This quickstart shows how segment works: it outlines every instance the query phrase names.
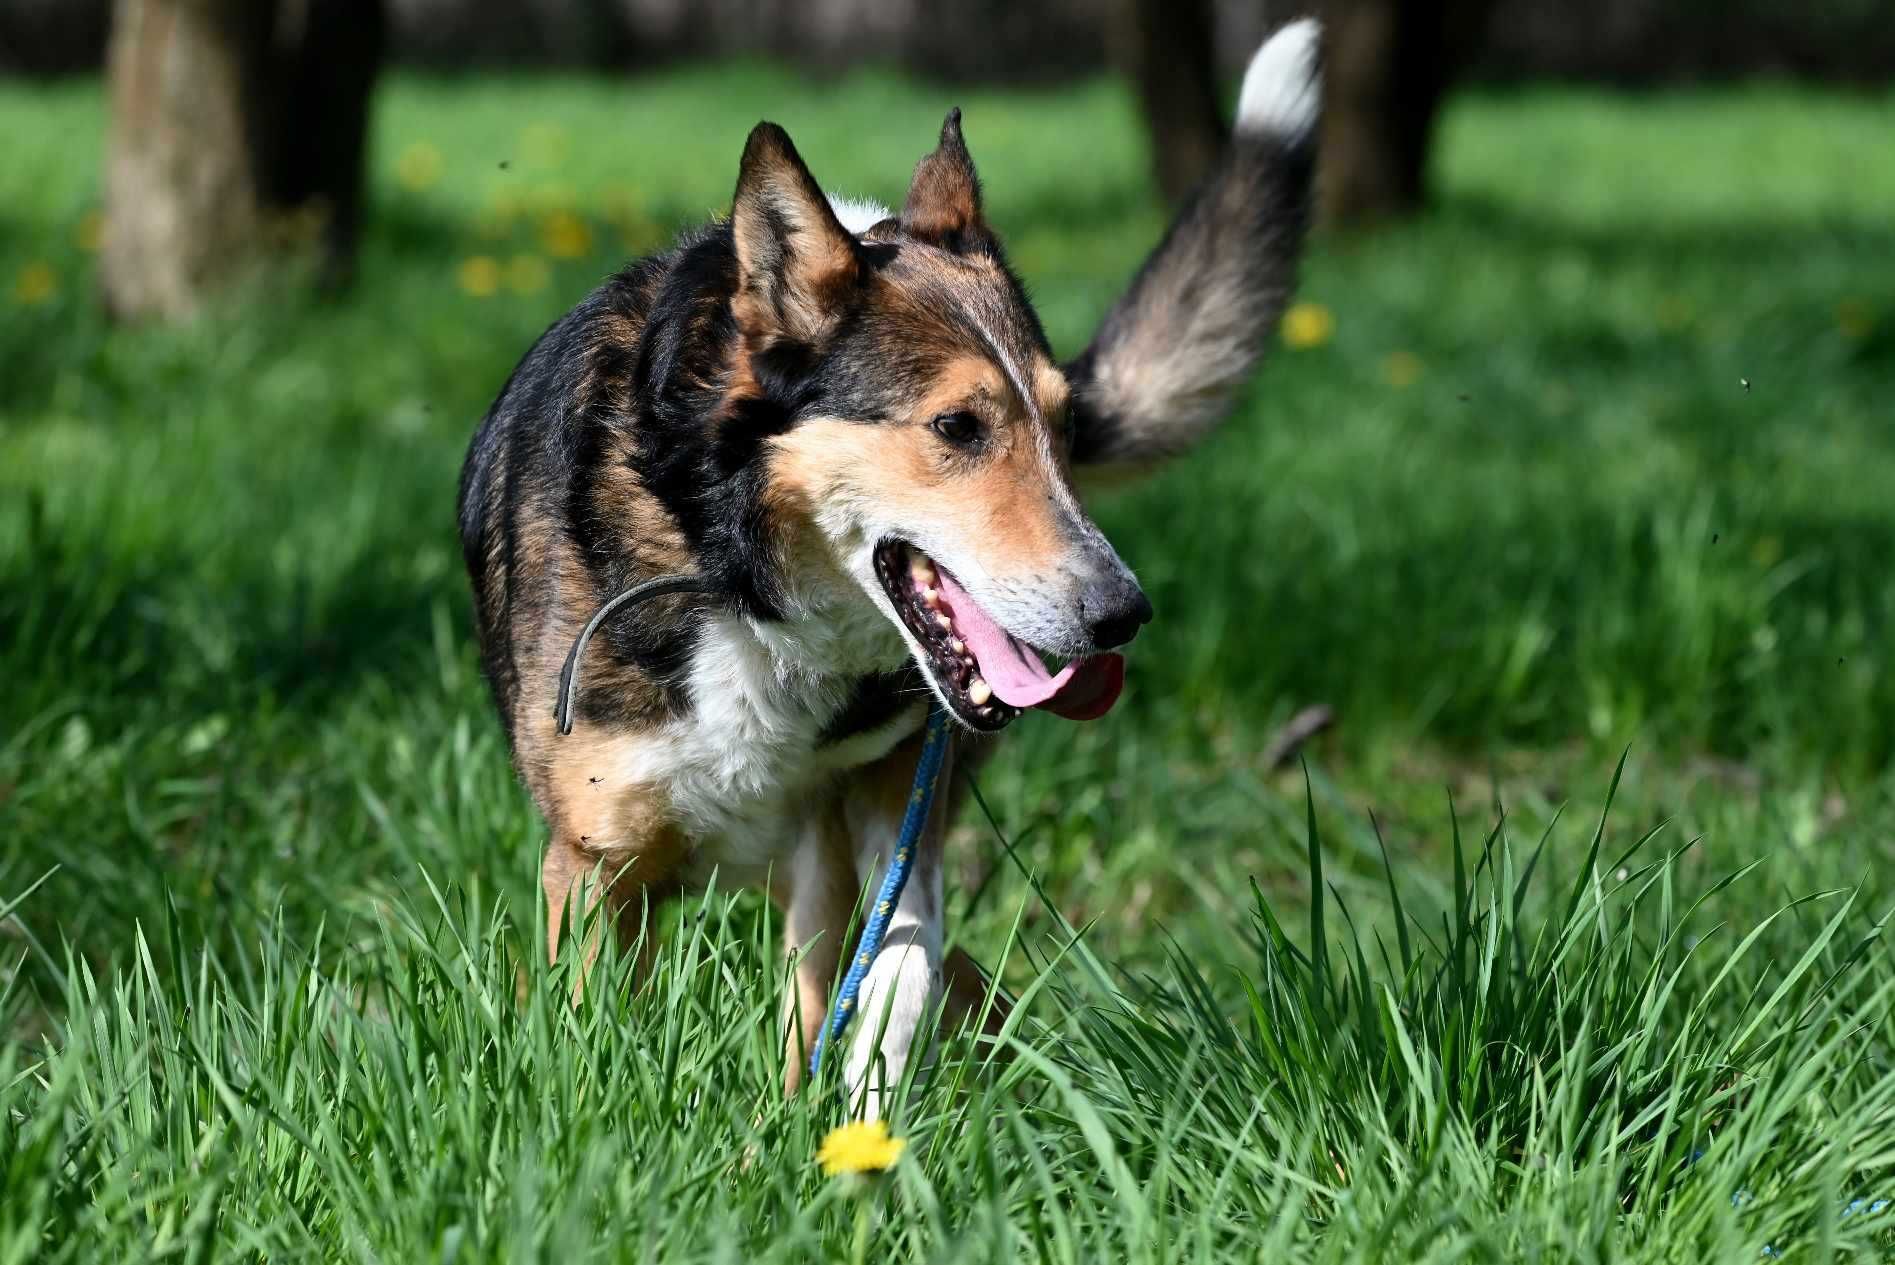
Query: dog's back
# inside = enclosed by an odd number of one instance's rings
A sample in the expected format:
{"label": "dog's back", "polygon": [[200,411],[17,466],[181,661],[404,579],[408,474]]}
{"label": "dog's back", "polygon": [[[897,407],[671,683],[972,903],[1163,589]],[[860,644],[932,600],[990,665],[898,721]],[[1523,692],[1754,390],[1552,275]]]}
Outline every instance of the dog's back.
{"label": "dog's back", "polygon": [[[642,576],[690,566],[676,520],[630,472],[639,446],[655,442],[655,396],[677,396],[679,379],[697,382],[686,411],[715,397],[703,384],[722,367],[715,311],[728,303],[732,278],[728,228],[716,227],[694,234],[671,251],[640,261],[613,276],[542,334],[510,377],[477,432],[460,476],[459,529],[472,582],[484,668],[515,746],[525,705],[550,712],[552,686],[572,634],[600,602]],[[663,616],[689,603],[658,603],[603,635],[612,662],[639,671],[632,696],[648,696],[675,668],[683,647]],[[663,328],[647,340],[655,306]],[[597,689],[587,695],[593,707],[605,706]]]}

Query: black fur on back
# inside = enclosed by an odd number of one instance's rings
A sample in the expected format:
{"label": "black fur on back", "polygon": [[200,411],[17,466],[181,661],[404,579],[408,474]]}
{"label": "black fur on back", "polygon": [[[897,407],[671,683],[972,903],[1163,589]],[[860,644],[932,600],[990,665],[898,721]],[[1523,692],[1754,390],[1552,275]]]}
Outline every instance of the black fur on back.
{"label": "black fur on back", "polygon": [[[683,679],[695,638],[693,613],[710,603],[764,620],[781,618],[784,597],[765,493],[767,441],[814,412],[874,422],[895,408],[896,383],[870,367],[887,361],[886,335],[846,311],[824,348],[780,339],[750,357],[748,376],[756,387],[737,398],[729,392],[731,358],[741,341],[731,309],[738,267],[728,222],[695,231],[669,252],[634,263],[609,279],[540,337],[512,374],[473,440],[460,482],[460,531],[474,589],[485,670],[510,727],[521,684],[520,642],[548,618],[553,601],[584,614],[635,583],[682,568],[708,576],[723,598],[669,597],[607,622],[595,639],[609,663],[636,669],[663,689],[668,711],[689,708]],[[636,720],[651,709],[609,687],[581,690],[578,714],[593,720]],[[684,550],[639,537],[630,496],[647,495],[683,538]],[[583,569],[584,593],[557,592],[566,575],[523,576],[525,563],[567,550]],[[887,265],[899,247],[885,243],[862,248],[871,269]]]}

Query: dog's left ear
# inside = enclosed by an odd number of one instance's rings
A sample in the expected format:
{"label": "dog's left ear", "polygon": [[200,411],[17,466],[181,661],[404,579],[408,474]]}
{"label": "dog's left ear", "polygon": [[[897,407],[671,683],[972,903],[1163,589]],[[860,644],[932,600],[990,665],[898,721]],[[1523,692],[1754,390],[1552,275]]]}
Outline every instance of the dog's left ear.
{"label": "dog's left ear", "polygon": [[775,123],[761,122],[750,134],[743,156],[732,209],[732,228],[739,269],[739,288],[732,305],[740,327],[752,335],[781,334],[800,341],[816,341],[830,330],[842,300],[861,277],[859,245],[842,225],[785,131]]}
{"label": "dog's left ear", "polygon": [[961,112],[957,106],[947,114],[937,148],[918,163],[901,215],[901,229],[912,237],[952,251],[961,252],[990,249],[993,241],[982,216],[980,182],[961,133]]}

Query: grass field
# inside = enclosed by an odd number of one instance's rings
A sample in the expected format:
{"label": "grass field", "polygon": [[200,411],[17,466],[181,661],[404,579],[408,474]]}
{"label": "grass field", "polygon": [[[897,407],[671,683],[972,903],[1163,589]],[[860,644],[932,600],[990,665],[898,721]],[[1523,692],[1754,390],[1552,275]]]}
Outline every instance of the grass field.
{"label": "grass field", "polygon": [[[986,803],[953,836],[952,933],[1030,999],[1003,1063],[953,1038],[895,1120],[910,1149],[872,1201],[815,1168],[815,1147],[841,1114],[833,1088],[781,1101],[773,924],[761,901],[714,895],[683,910],[648,990],[595,990],[576,1011],[534,954],[539,824],[514,780],[475,665],[452,517],[454,478],[471,427],[532,337],[613,265],[727,202],[743,134],[762,115],[784,122],[827,186],[890,200],[956,100],[1000,225],[1061,349],[1074,350],[1162,226],[1127,100],[1106,84],[1041,95],[955,92],[867,74],[817,84],[757,66],[617,82],[396,79],[378,114],[374,224],[353,295],[312,298],[292,263],[190,329],[112,330],[90,301],[102,105],[95,85],[0,87],[0,781],[0,1260],[814,1260],[1444,1260],[1822,1260],[1895,1254],[1895,1073],[1895,972],[1881,921],[1895,896],[1895,221],[1895,100],[1765,88],[1634,98],[1551,90],[1461,99],[1447,120],[1437,210],[1415,224],[1318,246],[1304,285],[1306,346],[1279,348],[1236,420],[1205,450],[1099,509],[1157,605],[1119,711],[1087,728],[1029,719],[982,780]],[[1301,772],[1258,762],[1283,720],[1317,702],[1338,715]]]}

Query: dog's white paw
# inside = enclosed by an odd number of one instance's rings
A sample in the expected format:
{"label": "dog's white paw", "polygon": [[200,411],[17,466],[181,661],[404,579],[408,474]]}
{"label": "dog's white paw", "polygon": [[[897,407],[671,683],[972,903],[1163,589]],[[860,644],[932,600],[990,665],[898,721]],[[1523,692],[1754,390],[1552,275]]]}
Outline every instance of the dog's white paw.
{"label": "dog's white paw", "polygon": [[938,996],[940,975],[937,962],[916,936],[889,936],[858,993],[858,1010],[845,1067],[845,1077],[850,1103],[859,1104],[862,1119],[879,1120],[904,1075],[923,1022]]}

